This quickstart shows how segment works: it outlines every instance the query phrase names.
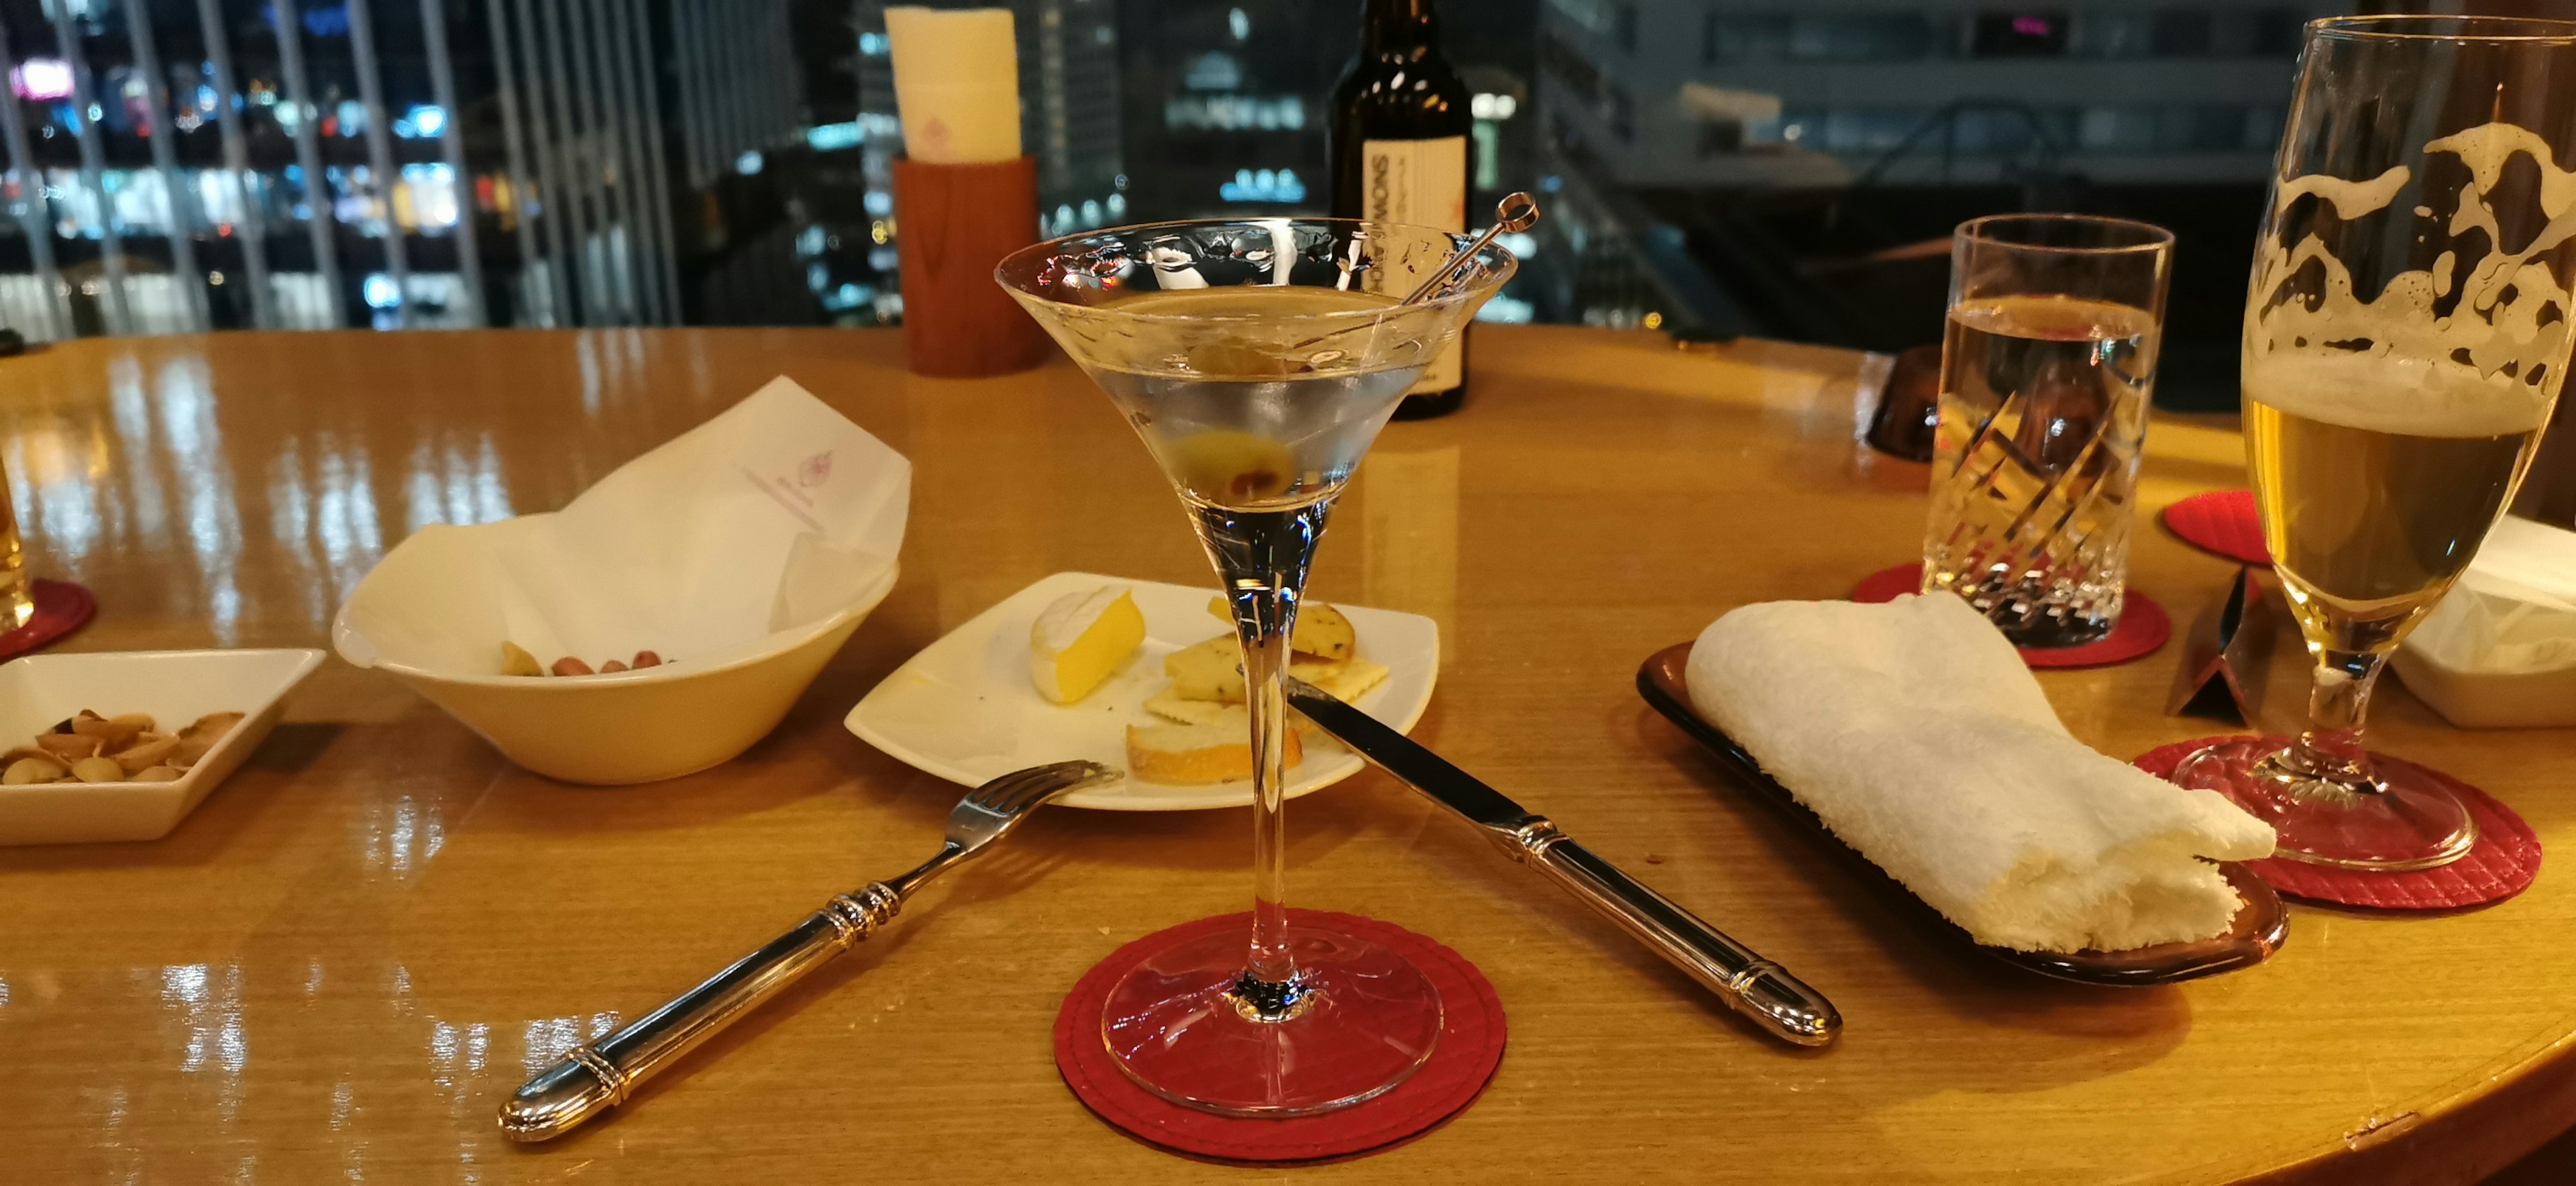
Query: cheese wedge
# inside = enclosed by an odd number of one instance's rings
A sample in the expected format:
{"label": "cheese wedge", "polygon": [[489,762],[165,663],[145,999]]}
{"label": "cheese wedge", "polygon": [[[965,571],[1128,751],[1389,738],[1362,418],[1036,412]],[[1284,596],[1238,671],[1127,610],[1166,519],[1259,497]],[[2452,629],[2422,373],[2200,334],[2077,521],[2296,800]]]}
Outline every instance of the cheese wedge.
{"label": "cheese wedge", "polygon": [[[1171,784],[1203,784],[1248,779],[1252,773],[1248,712],[1240,705],[1222,708],[1218,717],[1202,723],[1129,725],[1125,731],[1129,772],[1140,781]],[[1284,766],[1293,769],[1303,761],[1303,745],[1297,729],[1291,728],[1283,738]]]}
{"label": "cheese wedge", "polygon": [[[1292,651],[1331,661],[1348,659],[1356,653],[1355,630],[1345,615],[1331,605],[1319,602],[1300,605],[1290,644]],[[1229,624],[1233,622],[1231,610],[1223,595],[1211,599],[1208,608],[1211,615]]]}
{"label": "cheese wedge", "polygon": [[1032,680],[1043,697],[1066,705],[1081,700],[1107,681],[1135,654],[1146,636],[1146,624],[1127,587],[1104,587],[1090,591],[1071,593],[1049,605],[1032,624],[1030,650]]}

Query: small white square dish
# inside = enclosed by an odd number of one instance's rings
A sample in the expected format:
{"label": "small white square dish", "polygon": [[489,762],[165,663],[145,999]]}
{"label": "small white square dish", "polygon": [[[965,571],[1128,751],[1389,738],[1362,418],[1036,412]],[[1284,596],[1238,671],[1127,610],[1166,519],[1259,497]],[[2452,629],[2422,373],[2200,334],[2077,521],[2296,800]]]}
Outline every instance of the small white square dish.
{"label": "small white square dish", "polygon": [[[1125,727],[1160,722],[1142,703],[1166,684],[1163,656],[1231,631],[1208,611],[1213,589],[1070,572],[1045,577],[966,622],[915,655],[868,693],[849,713],[844,724],[858,737],[912,767],[968,787],[1028,765],[1087,758],[1126,769]],[[1146,639],[1137,653],[1098,689],[1074,704],[1055,704],[1039,694],[1030,675],[1030,627],[1045,608],[1070,592],[1127,586],[1146,622]],[[1419,615],[1333,603],[1351,621],[1358,655],[1389,668],[1388,678],[1359,697],[1356,706],[1400,731],[1409,731],[1427,708],[1439,669],[1437,624]],[[1245,806],[1252,801],[1249,781],[1194,785],[1148,783],[1133,779],[1075,792],[1058,801],[1061,805],[1106,810],[1163,811]],[[1363,760],[1335,744],[1317,744],[1291,773],[1287,794],[1292,799],[1336,783],[1363,769]]]}
{"label": "small white square dish", "polygon": [[106,716],[146,712],[166,731],[175,731],[212,712],[242,712],[244,717],[177,780],[168,782],[58,783],[0,786],[0,845],[153,840],[167,834],[258,747],[278,721],[283,697],[321,663],[324,652],[314,649],[254,649],[29,655],[0,665],[0,748],[24,744],[86,708]]}

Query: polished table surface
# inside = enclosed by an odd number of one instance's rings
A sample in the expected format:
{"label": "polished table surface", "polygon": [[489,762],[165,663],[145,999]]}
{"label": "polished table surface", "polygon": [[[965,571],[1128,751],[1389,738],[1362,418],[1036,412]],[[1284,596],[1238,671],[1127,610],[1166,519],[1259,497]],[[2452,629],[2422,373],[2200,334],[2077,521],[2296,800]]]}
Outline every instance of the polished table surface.
{"label": "polished table surface", "polygon": [[[170,836],[154,843],[0,849],[0,1181],[27,1182],[1169,1181],[1244,1177],[1137,1145],[1092,1119],[1057,1079],[1049,1036],[1059,998],[1085,968],[1136,935],[1247,904],[1247,813],[1043,813],[992,860],[934,888],[890,930],[677,1067],[618,1113],[550,1146],[509,1146],[492,1122],[497,1102],[561,1051],[682,989],[836,894],[926,856],[957,793],[847,735],[843,712],[903,658],[1016,588],[1059,569],[1210,582],[1166,486],[1104,400],[1068,365],[981,383],[908,378],[891,332],[718,331],[268,335],[78,342],[0,363],[0,437],[37,572],[86,582],[102,609],[63,650],[325,645],[328,617],[374,561],[413,529],[555,508],[616,466],[785,373],[912,458],[918,468],[902,583],[768,741],[710,773],[628,790],[577,789],[522,772],[390,679],[332,660],[300,690],[267,746]],[[1837,1048],[1806,1052],[1767,1041],[1602,921],[1375,772],[1291,806],[1291,900],[1383,917],[1447,942],[1491,976],[1511,1023],[1511,1050],[1482,1101],[1429,1138],[1367,1160],[1294,1172],[1313,1181],[1585,1180],[2211,1182],[2269,1175],[2334,1181],[2473,1180],[2576,1121],[2576,880],[2550,875],[2512,903],[2449,917],[2387,917],[2296,907],[2287,948],[2264,967],[2173,988],[2110,990],[2047,982],[1962,948],[1855,878],[1814,837],[1738,791],[1632,690],[1639,662],[1748,601],[1832,597],[1917,548],[1924,473],[1854,448],[1856,355],[1757,343],[1683,353],[1653,335],[1570,329],[1483,329],[1475,398],[1459,416],[1388,429],[1337,515],[1312,585],[1315,596],[1430,614],[1444,632],[1440,689],[1416,735],[1834,997],[1849,1021]],[[2553,847],[2576,839],[2576,734],[2453,731],[2394,685],[2376,707],[2378,745],[2475,780],[2521,811]],[[2039,677],[2075,734],[2119,757],[2220,729],[2162,712],[2178,649],[2139,664]],[[2240,442],[2222,427],[2166,421],[2152,429],[2144,504],[2242,482]],[[2232,569],[2141,524],[2132,580],[2187,620],[2220,592]],[[2289,662],[2275,665],[2274,729],[2298,706]]]}

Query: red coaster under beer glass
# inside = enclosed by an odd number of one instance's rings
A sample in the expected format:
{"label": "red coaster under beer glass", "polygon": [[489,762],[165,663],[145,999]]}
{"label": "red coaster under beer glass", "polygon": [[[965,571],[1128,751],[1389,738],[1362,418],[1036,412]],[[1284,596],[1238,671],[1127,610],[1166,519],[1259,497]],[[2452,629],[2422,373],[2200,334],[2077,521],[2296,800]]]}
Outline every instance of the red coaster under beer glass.
{"label": "red coaster under beer glass", "polygon": [[2159,516],[2167,528],[2184,542],[2227,559],[2250,565],[2270,566],[2273,558],[2264,539],[2254,494],[2246,489],[2207,492],[2182,499],[2168,506]]}
{"label": "red coaster under beer glass", "polygon": [[71,582],[38,579],[31,582],[30,594],[35,610],[26,624],[0,635],[0,661],[31,652],[66,636],[84,625],[94,614],[97,608],[94,596],[85,587]]}
{"label": "red coaster under beer glass", "polygon": [[[2282,894],[2321,902],[2389,910],[2449,910],[2498,902],[2520,893],[2535,879],[2543,854],[2533,830],[2516,812],[2479,789],[2444,773],[2374,753],[2371,761],[2402,766],[2436,780],[2461,799],[2478,825],[2478,836],[2469,851],[2455,862],[2429,869],[2395,872],[2347,869],[2278,858],[2245,862],[2246,866]],[[2210,745],[2249,738],[2222,735],[2163,746],[2136,757],[2133,766],[2166,779],[2187,756]]]}
{"label": "red coaster under beer glass", "polygon": [[[2047,648],[2016,648],[2027,666],[2044,669],[2075,668],[2115,665],[2143,657],[2160,648],[2171,635],[2171,620],[2159,604],[2138,589],[2125,590],[2121,617],[2107,636],[2082,645]],[[1880,604],[1920,590],[1922,568],[1919,562],[1894,566],[1867,576],[1850,592],[1851,601]]]}
{"label": "red coaster under beer glass", "polygon": [[1060,1074],[1080,1101],[1109,1125],[1138,1140],[1195,1159],[1250,1165],[1307,1164],[1350,1159],[1391,1149],[1420,1137],[1463,1111],[1482,1091],[1499,1066],[1507,1036],[1503,1010],[1491,985],[1471,963],[1438,942],[1384,922],[1346,914],[1290,909],[1290,925],[1315,925],[1365,939],[1401,954],[1429,979],[1441,996],[1442,1026],[1438,1043],[1420,1069],[1385,1093],[1362,1103],[1319,1115],[1272,1119],[1223,1116],[1174,1104],[1136,1084],[1120,1070],[1102,1035],[1104,1005],[1112,986],[1149,956],[1190,940],[1249,928],[1249,913],[1196,920],[1131,942],[1085,973],[1067,996],[1055,1024],[1054,1043]]}

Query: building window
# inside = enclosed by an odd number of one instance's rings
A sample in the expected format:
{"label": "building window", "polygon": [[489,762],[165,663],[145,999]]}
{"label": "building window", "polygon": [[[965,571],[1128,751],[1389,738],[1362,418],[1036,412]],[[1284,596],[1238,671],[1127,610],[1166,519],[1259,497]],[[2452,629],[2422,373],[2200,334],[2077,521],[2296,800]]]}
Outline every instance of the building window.
{"label": "building window", "polygon": [[2162,119],[2158,148],[2164,151],[2182,153],[2216,153],[2242,151],[2244,144],[2245,115],[2243,106],[2230,104],[2191,104],[2168,109]]}
{"label": "building window", "polygon": [[1982,12],[1974,20],[1970,55],[1981,58],[2061,56],[2066,50],[2069,23],[2067,14],[2061,11],[2028,11],[2024,12]]}
{"label": "building window", "polygon": [[1933,55],[1938,44],[1931,19],[1920,14],[1834,14],[1796,17],[1778,14],[1739,16],[1710,13],[1703,24],[1701,55],[1703,63],[1788,60],[1822,62],[1910,61]]}
{"label": "building window", "polygon": [[1787,15],[1710,15],[1704,33],[1704,59],[1706,63],[1774,61],[1787,57],[1794,21]]}
{"label": "building window", "polygon": [[2151,29],[2151,51],[2154,56],[2166,58],[2208,57],[2212,48],[2212,18],[2210,12],[2186,9],[2161,11],[2154,14]]}
{"label": "building window", "polygon": [[2253,34],[2251,52],[2260,57],[2287,58],[2296,56],[2301,43],[2305,21],[2303,12],[2294,8],[2277,7],[2258,10],[2253,15]]}

